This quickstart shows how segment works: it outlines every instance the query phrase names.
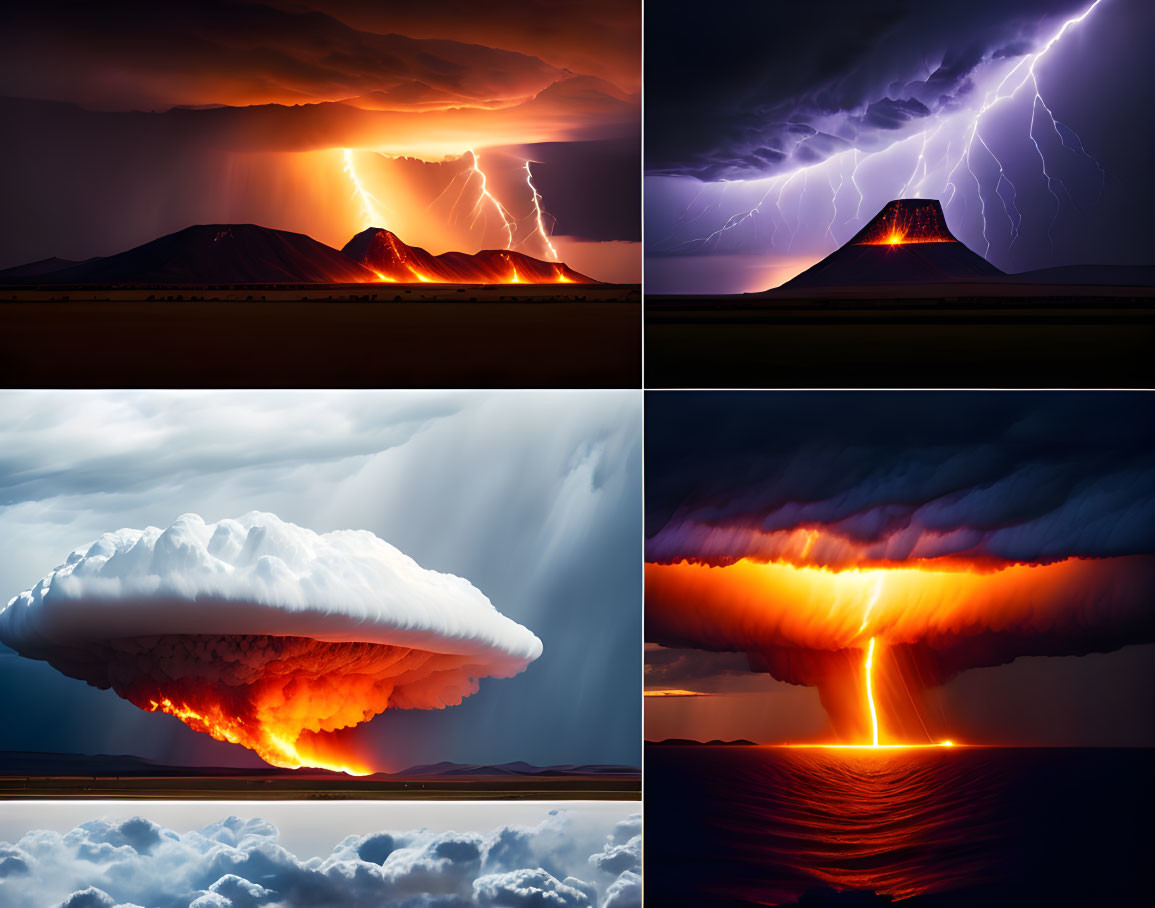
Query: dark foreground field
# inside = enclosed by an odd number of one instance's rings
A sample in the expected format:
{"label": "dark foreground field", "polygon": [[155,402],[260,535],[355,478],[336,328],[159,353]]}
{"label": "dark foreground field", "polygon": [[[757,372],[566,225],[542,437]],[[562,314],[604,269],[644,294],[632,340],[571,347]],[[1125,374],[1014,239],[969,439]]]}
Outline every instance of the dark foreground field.
{"label": "dark foreground field", "polygon": [[399,772],[357,777],[325,770],[253,769],[166,766],[128,756],[94,756],[0,752],[0,799],[83,799],[298,800],[305,799],[454,800],[541,800],[639,800],[641,795],[640,773],[628,767],[610,766],[537,767],[522,763],[493,766],[466,766],[447,763],[412,768]]}
{"label": "dark foreground field", "polygon": [[8,387],[380,387],[403,388],[510,387],[640,387],[641,312],[639,287],[618,285],[569,287],[395,287],[366,291],[362,285],[334,287],[283,287],[131,289],[0,289],[0,380]]}
{"label": "dark foreground field", "polygon": [[914,292],[904,298],[848,293],[837,296],[768,294],[699,298],[676,296],[646,298],[646,383],[648,387],[966,387],[993,388],[1084,387],[1146,387],[1152,383],[1151,351],[1155,336],[1155,292],[1150,288],[1024,288],[1002,288],[996,295],[961,286],[951,296]]}

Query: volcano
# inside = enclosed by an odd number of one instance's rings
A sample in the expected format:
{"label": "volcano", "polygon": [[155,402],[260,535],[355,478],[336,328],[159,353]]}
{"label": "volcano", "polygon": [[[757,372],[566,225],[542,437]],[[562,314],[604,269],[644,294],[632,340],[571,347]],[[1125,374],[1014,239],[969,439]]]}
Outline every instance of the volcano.
{"label": "volcano", "polygon": [[376,275],[338,251],[305,235],[248,224],[194,225],[121,253],[76,264],[65,262],[64,267],[28,270],[29,265],[0,273],[0,278],[40,282],[93,284],[138,283],[183,284],[280,283],[358,283],[375,281]]}
{"label": "volcano", "polygon": [[377,280],[404,283],[418,282],[464,284],[517,283],[539,284],[576,283],[592,284],[598,282],[573,270],[561,263],[550,263],[510,250],[484,250],[474,254],[455,252],[434,255],[419,247],[408,246],[389,230],[381,228],[369,228],[354,236],[341,251],[355,262],[371,270]]}
{"label": "volcano", "polygon": [[953,236],[947,226],[940,201],[931,199],[898,199],[890,202],[851,240],[813,266],[778,288],[793,290],[814,288],[986,281],[1003,277],[1002,272]]}

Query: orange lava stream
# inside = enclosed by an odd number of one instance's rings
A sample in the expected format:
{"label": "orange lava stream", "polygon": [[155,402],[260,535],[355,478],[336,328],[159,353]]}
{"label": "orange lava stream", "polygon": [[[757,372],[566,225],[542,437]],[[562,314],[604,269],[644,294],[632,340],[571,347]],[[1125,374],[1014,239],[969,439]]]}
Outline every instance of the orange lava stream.
{"label": "orange lava stream", "polygon": [[150,699],[147,711],[165,713],[179,719],[194,730],[209,734],[214,739],[244,746],[255,751],[263,759],[272,765],[284,768],[312,767],[342,772],[357,776],[370,775],[375,771],[365,764],[349,760],[344,762],[331,761],[317,752],[300,747],[300,738],[296,743],[267,729],[258,729],[255,734],[241,721],[227,715],[218,707],[212,707],[202,713],[195,710],[184,703],[177,705],[168,697],[158,700]]}
{"label": "orange lava stream", "polygon": [[390,709],[439,709],[456,704],[479,689],[469,657],[375,643],[327,642],[309,638],[260,635],[168,635],[159,637],[123,638],[109,642],[115,669],[114,688],[118,694],[147,712],[162,712],[215,739],[248,748],[272,765],[285,768],[313,767],[360,775],[382,770],[380,753],[363,753],[351,729]]}

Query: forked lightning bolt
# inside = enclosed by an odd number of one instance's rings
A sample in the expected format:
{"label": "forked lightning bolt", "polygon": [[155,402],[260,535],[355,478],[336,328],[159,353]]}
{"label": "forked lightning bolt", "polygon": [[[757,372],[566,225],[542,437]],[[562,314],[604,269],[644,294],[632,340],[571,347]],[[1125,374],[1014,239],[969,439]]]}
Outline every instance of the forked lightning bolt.
{"label": "forked lightning bolt", "polygon": [[[762,179],[705,184],[699,194],[714,192],[720,204],[729,187],[749,187],[754,204],[730,215],[715,230],[691,239],[679,239],[676,233],[656,245],[664,251],[696,251],[717,249],[725,237],[752,223],[755,241],[759,238],[758,218],[768,213],[774,225],[768,241],[771,248],[789,250],[803,225],[800,193],[789,218],[783,211],[784,198],[800,175],[805,187],[811,171],[819,171],[820,181],[806,190],[808,199],[824,181],[834,215],[829,221],[814,224],[815,235],[821,232],[825,243],[837,245],[836,228],[843,242],[863,225],[862,211],[865,198],[861,170],[869,164],[903,160],[910,153],[914,164],[902,169],[891,190],[874,194],[885,201],[893,198],[939,196],[945,209],[963,207],[957,214],[964,217],[968,199],[976,205],[986,255],[992,248],[991,212],[1000,210],[1008,228],[1006,250],[1010,249],[1023,233],[1023,215],[1018,206],[1019,192],[1008,173],[1003,154],[983,130],[989,111],[1031,91],[1030,113],[1023,127],[1023,141],[1029,141],[1039,161],[1040,177],[1055,203],[1048,228],[1049,237],[1066,200],[1075,201],[1043,148],[1042,135],[1048,122],[1062,148],[1097,168],[1101,182],[1106,176],[1101,164],[1088,152],[1077,133],[1057,118],[1039,83],[1038,67],[1067,33],[1090,16],[1103,0],[1094,0],[1083,12],[1063,22],[1035,51],[1022,57],[985,93],[977,107],[941,116],[937,122],[878,151],[867,152],[851,147],[826,159]],[[839,221],[838,195],[847,183],[858,196],[853,215]],[[692,218],[687,216],[697,197],[678,220],[681,228],[703,216],[711,207],[705,203]],[[992,194],[1000,201],[997,208],[987,204]],[[992,58],[985,64],[993,68],[1003,62]]]}
{"label": "forked lightning bolt", "polygon": [[480,179],[480,195],[473,211],[478,214],[486,201],[491,204],[501,220],[507,235],[506,249],[512,249],[514,238],[514,228],[508,211],[493,195],[488,188],[488,181],[486,175],[479,165],[479,158],[474,150],[468,149],[472,159],[472,170]]}
{"label": "forked lightning bolt", "polygon": [[541,206],[542,198],[533,182],[533,178],[530,161],[526,160],[524,166],[526,173],[526,181],[532,193],[534,214],[537,232],[549,250],[552,260],[557,261],[558,255],[547,234],[543,221],[543,212]]}
{"label": "forked lightning bolt", "polygon": [[[486,172],[481,168],[479,154],[469,148],[470,166],[456,174],[427,207],[431,208],[460,181],[460,188],[449,214],[451,220],[471,183],[477,186],[477,197],[471,209],[472,225],[476,223],[486,208],[490,207],[497,213],[506,236],[506,250],[513,250],[522,223],[528,223],[529,231],[518,245],[536,235],[547,249],[549,258],[556,263],[558,254],[546,225],[547,214],[544,208],[544,201],[534,182],[530,161],[526,160],[523,164],[527,186],[530,194],[530,214],[525,218],[519,219],[492,193]],[[353,187],[353,197],[359,201],[361,219],[364,227],[384,227],[386,220],[382,212],[382,204],[367,187],[356,171],[353,150],[346,147],[343,151],[343,170]]]}

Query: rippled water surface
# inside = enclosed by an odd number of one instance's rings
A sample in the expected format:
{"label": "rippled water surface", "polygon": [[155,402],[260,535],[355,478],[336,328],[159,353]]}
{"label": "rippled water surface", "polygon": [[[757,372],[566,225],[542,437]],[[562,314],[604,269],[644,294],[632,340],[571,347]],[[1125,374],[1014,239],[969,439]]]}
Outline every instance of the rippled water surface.
{"label": "rippled water surface", "polygon": [[646,905],[715,904],[826,904],[869,905],[900,901],[912,905],[1114,905],[1150,894],[1142,869],[1151,851],[1153,752],[1143,750],[944,748],[901,750],[786,749],[762,747],[648,747],[646,755]]}

